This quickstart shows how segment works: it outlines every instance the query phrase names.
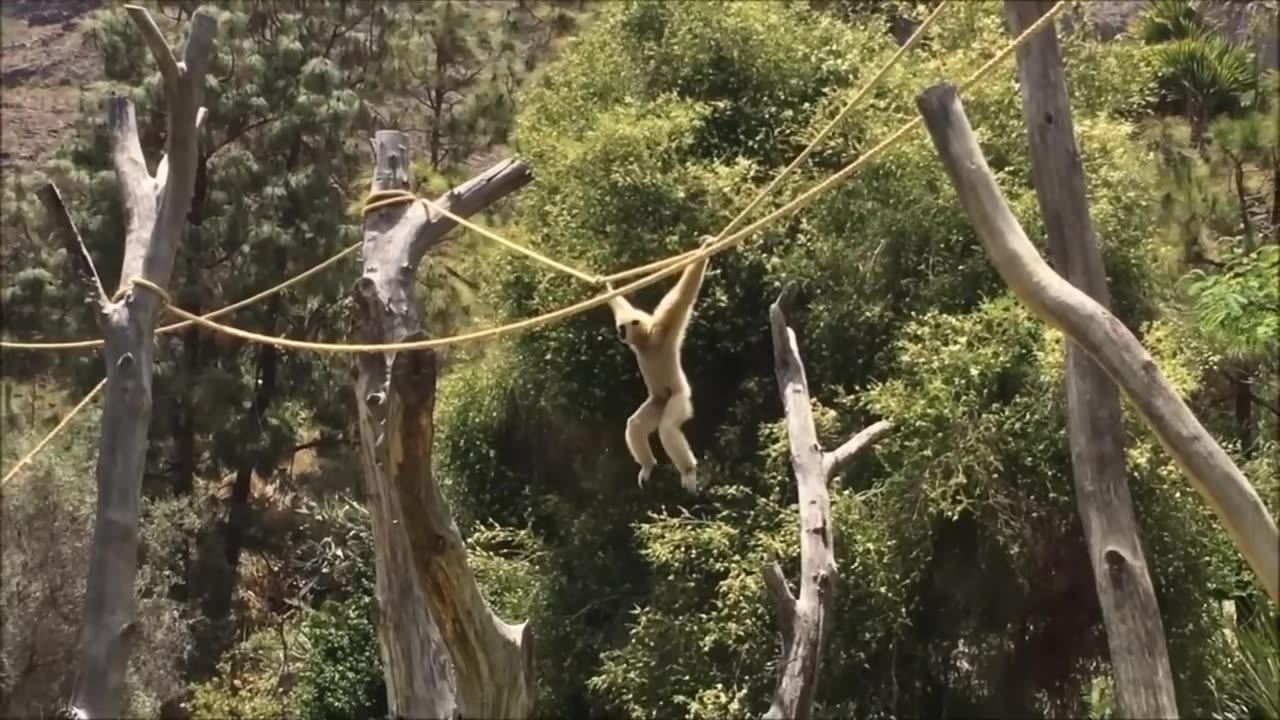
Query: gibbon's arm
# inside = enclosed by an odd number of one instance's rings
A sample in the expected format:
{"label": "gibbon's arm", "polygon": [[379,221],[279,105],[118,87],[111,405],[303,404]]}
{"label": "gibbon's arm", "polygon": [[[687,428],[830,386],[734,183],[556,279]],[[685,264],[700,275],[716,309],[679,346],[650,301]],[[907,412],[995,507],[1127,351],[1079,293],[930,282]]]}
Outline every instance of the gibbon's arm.
{"label": "gibbon's arm", "polygon": [[[619,295],[608,300],[608,305],[615,314],[622,312],[634,311],[634,307],[628,302],[624,296]],[[606,282],[605,287],[607,291],[612,292],[614,289],[612,283]]]}
{"label": "gibbon's arm", "polygon": [[665,338],[678,337],[682,334],[690,319],[693,305],[699,293],[704,277],[708,260],[705,258],[687,267],[677,282],[662,299],[654,312],[654,334]]}

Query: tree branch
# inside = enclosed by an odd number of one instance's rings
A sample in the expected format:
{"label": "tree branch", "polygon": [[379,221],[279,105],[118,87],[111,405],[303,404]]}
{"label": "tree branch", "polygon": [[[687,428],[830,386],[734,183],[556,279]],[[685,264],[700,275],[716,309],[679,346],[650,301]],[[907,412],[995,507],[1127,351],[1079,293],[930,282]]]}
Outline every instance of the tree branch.
{"label": "tree branch", "polygon": [[1019,299],[1040,318],[1061,331],[1093,357],[1132,400],[1135,407],[1221,521],[1274,603],[1280,601],[1280,533],[1253,486],[1181,399],[1144,347],[1114,315],[1059,275],[1043,261],[1012,214],[993,177],[970,126],[953,84],[944,83],[931,87],[918,96],[916,102],[947,173],[992,265]]}
{"label": "tree branch", "polygon": [[[96,471],[97,507],[86,581],[73,704],[79,717],[119,717],[125,701],[127,670],[135,629],[141,485],[144,476],[148,428],[151,421],[155,321],[162,301],[155,293],[139,292],[107,305],[101,314],[107,381],[103,404]],[[127,217],[120,277],[123,283],[141,276],[161,287],[168,286],[179,238],[191,200],[194,183],[195,122],[217,22],[203,10],[193,15],[187,51],[190,67],[174,69],[172,55],[146,11],[129,9],[167,77],[165,84],[170,165],[163,193],[157,198],[155,179],[149,175],[138,137],[134,110],[127,100],[117,97],[108,102],[108,120],[113,143],[113,161]]]}
{"label": "tree branch", "polygon": [[[155,180],[158,192],[163,192],[167,182],[169,169],[169,162],[168,155],[166,152],[162,157],[158,165],[155,176]],[[207,109],[201,106],[197,111],[195,119],[194,128],[197,133],[202,127],[207,115]]]}
{"label": "tree branch", "polygon": [[839,473],[853,460],[856,455],[879,440],[894,427],[890,421],[881,420],[865,428],[835,450],[824,454],[823,459],[824,476],[829,480]]}
{"label": "tree branch", "polygon": [[44,208],[55,233],[59,235],[90,296],[101,306],[109,302],[109,297],[104,289],[92,258],[65,205],[58,189],[53,182],[47,182],[36,193]]}
{"label": "tree branch", "polygon": [[772,562],[763,568],[762,574],[766,590],[774,604],[777,613],[783,641],[783,657],[788,656],[794,639],[793,635],[796,607],[796,599],[790,589],[780,566],[777,562]]}
{"label": "tree branch", "polygon": [[765,718],[808,718],[811,713],[819,676],[823,646],[829,633],[834,581],[837,574],[833,545],[831,511],[821,448],[817,439],[807,382],[794,331],[788,327],[783,308],[794,294],[794,286],[788,286],[769,311],[778,386],[783,404],[793,467],[798,491],[801,576],[798,597],[787,614],[788,603],[782,598],[790,595],[776,565],[765,571],[765,586],[778,603],[780,619],[791,621],[782,628],[784,641],[783,656],[773,701]]}
{"label": "tree branch", "polygon": [[166,84],[166,93],[176,89],[179,78],[179,67],[170,47],[163,34],[147,10],[143,7],[135,5],[124,5],[125,9],[129,16],[137,27],[157,64]]}
{"label": "tree branch", "polygon": [[[370,353],[356,358],[355,385],[363,471],[368,485],[378,582],[379,638],[388,661],[386,672],[390,710],[395,716],[447,717],[455,706],[464,717],[527,717],[533,698],[533,637],[526,624],[507,624],[491,611],[476,580],[465,544],[431,468],[438,355],[428,350],[390,354]],[[416,291],[418,266],[426,250],[455,225],[445,217],[431,218],[421,202],[380,209],[364,217],[363,271],[355,287],[352,338],[360,342],[391,342],[424,337]],[[517,160],[505,161],[444,196],[438,201],[463,216],[472,214],[529,181],[529,173]],[[404,132],[378,131],[372,191],[407,189],[409,154]]]}
{"label": "tree branch", "polygon": [[[453,189],[436,199],[435,203],[457,215],[468,217],[490,205],[498,198],[506,197],[534,180],[532,173],[523,162],[515,158],[510,158],[497,163],[480,175]],[[429,249],[442,241],[445,235],[457,225],[451,218],[429,212],[426,220],[415,236],[412,255],[417,263]]]}
{"label": "tree branch", "polygon": [[124,97],[114,96],[108,99],[108,123],[112,139],[112,157],[118,185],[126,213],[126,234],[139,233],[143,220],[152,216],[154,206],[154,180],[149,174],[139,139],[134,109],[131,102]]}

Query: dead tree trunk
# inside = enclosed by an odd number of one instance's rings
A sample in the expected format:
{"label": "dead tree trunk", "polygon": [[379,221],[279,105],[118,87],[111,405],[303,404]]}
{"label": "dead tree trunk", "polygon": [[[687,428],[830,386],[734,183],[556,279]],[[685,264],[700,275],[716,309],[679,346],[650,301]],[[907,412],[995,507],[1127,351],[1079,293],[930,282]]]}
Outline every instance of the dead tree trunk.
{"label": "dead tree trunk", "polygon": [[[1121,713],[1127,718],[1176,718],[1177,712],[1162,620],[1147,566],[1125,472],[1124,438],[1119,391],[1102,368],[1073,342],[1067,339],[1065,364],[1068,424],[1074,484],[1106,630]],[[1017,51],[1025,121],[1027,126],[1033,179],[1052,257],[1059,273],[1108,310],[1111,303],[1103,261],[1095,240],[1086,195],[1085,176],[1075,136],[1061,54],[1055,29],[1050,27]],[[1005,0],[1005,13],[1013,36],[1020,35],[1053,5],[1043,0]]]}
{"label": "dead tree trunk", "polygon": [[[1023,232],[1001,194],[978,145],[953,85],[945,83],[926,89],[916,101],[950,179],[988,257],[1008,286],[1038,317],[1064,333],[1097,361],[1132,401],[1137,410],[1218,517],[1273,601],[1280,601],[1280,534],[1256,491],[1219,444],[1208,433],[1165,378],[1143,345],[1110,312],[1048,267]],[[1108,550],[1105,557],[1110,564],[1120,556]]]}
{"label": "dead tree trunk", "polygon": [[810,718],[821,666],[821,656],[829,634],[834,587],[838,572],[835,561],[828,484],[855,456],[891,429],[891,423],[882,420],[865,429],[833,452],[823,453],[817,437],[806,378],[794,331],[788,327],[783,308],[791,291],[789,287],[769,309],[777,379],[784,410],[792,462],[798,489],[801,576],[799,599],[792,595],[778,563],[772,563],[763,570],[765,587],[777,607],[783,645],[777,688],[765,719]]}
{"label": "dead tree trunk", "polygon": [[[354,371],[364,474],[369,494],[377,563],[379,624],[391,712],[400,716],[447,717],[455,711],[453,688],[456,680],[456,710],[466,717],[517,718],[529,715],[532,697],[531,639],[524,625],[509,626],[491,612],[470,568],[465,546],[431,470],[437,364],[434,351],[359,355]],[[356,311],[352,339],[362,343],[408,341],[424,337],[416,291],[418,265],[429,248],[440,242],[455,222],[429,212],[422,203],[413,203],[380,209],[366,216],[363,252],[363,273],[353,292]],[[532,177],[518,161],[505,161],[436,201],[458,215],[468,216],[528,183]],[[407,136],[394,130],[377,132],[374,191],[402,189],[408,186]]]}
{"label": "dead tree trunk", "polygon": [[[169,282],[179,239],[190,207],[197,168],[197,130],[205,112],[200,103],[217,27],[214,17],[200,12],[194,15],[183,61],[179,62],[145,8],[125,6],[160,68],[169,116],[165,153],[152,177],[141,148],[132,104],[118,96],[108,100],[108,120],[113,142],[113,159],[127,220],[120,292],[114,298],[106,295],[86,250],[67,217],[59,220],[88,289],[101,308],[100,324],[105,340],[104,356],[108,376],[101,425],[99,456],[96,469],[97,503],[73,704],[85,717],[117,717],[124,711],[125,677],[133,632],[140,496],[150,417],[155,322],[164,300],[148,289],[127,284],[138,277],[165,288]],[[55,189],[43,194],[46,206],[66,216]]]}

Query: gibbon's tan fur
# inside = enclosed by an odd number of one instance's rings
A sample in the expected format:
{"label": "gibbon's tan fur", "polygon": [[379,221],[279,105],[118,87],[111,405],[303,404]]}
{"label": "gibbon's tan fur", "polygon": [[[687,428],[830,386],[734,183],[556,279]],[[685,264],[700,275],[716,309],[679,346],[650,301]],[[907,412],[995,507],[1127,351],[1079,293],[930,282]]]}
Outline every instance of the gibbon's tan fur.
{"label": "gibbon's tan fur", "polygon": [[[681,363],[681,349],[688,324],[705,275],[708,260],[704,258],[687,266],[677,282],[661,300],[652,315],[634,307],[623,296],[609,300],[619,338],[635,352],[641,374],[648,391],[648,397],[626,423],[626,441],[632,456],[641,467],[637,481],[642,487],[657,463],[649,443],[649,437],[656,429],[663,447],[680,474],[683,487],[692,492],[697,488],[696,459],[680,427],[693,416],[691,388]],[[703,247],[715,239],[709,236],[702,239]]]}

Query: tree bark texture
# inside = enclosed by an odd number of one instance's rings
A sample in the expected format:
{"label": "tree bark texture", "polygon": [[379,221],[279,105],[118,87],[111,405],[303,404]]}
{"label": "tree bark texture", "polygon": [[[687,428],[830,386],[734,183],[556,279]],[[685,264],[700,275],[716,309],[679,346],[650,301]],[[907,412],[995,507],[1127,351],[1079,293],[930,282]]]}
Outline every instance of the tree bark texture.
{"label": "tree bark texture", "polygon": [[[362,453],[377,560],[378,624],[387,680],[390,711],[397,716],[436,717],[518,718],[529,715],[532,698],[531,639],[524,625],[510,626],[491,613],[468,562],[465,545],[430,469],[438,359],[432,350],[360,355],[355,362],[355,385]],[[456,225],[445,217],[431,214],[421,202],[383,208],[366,216],[362,275],[353,291],[355,316],[352,338],[358,342],[397,342],[424,338],[416,290],[418,265],[428,249]],[[458,215],[469,216],[531,181],[531,175],[519,161],[504,161],[436,201]],[[377,132],[374,191],[406,188],[408,183],[407,135],[394,131]]]}
{"label": "tree bark texture", "polygon": [[782,637],[782,659],[775,693],[765,719],[810,718],[819,676],[823,649],[830,634],[831,609],[838,570],[835,562],[832,520],[827,482],[844,468],[855,455],[891,429],[891,423],[882,420],[864,430],[834,452],[824,453],[818,441],[805,372],[794,333],[787,325],[783,307],[789,289],[769,308],[777,380],[784,411],[793,467],[798,490],[801,577],[799,597],[793,596],[777,562],[763,570],[765,587],[777,609]]}
{"label": "tree bark texture", "polygon": [[[108,378],[102,415],[99,454],[96,471],[97,499],[73,706],[86,717],[116,717],[124,712],[125,680],[134,621],[140,495],[150,417],[155,322],[163,300],[147,289],[133,287],[115,300],[91,286],[101,306],[100,323],[105,340],[104,356]],[[123,284],[138,276],[164,287],[169,283],[177,247],[192,198],[197,162],[197,129],[205,113],[200,103],[217,26],[213,16],[200,12],[194,15],[183,61],[178,62],[149,14],[141,7],[125,6],[160,67],[168,112],[166,151],[154,177],[149,173],[138,136],[133,107],[127,100],[115,96],[108,101],[108,121],[113,143],[113,160],[126,214],[125,249],[120,277]]]}
{"label": "tree bark texture", "polygon": [[[1125,472],[1124,433],[1119,392],[1104,370],[1070,338],[1066,342],[1065,380],[1070,449],[1075,490],[1106,630],[1121,714],[1129,718],[1169,718],[1178,716],[1162,620],[1144,553]],[[1048,238],[1049,251],[1059,274],[1107,309],[1111,303],[1102,256],[1098,249],[1088,207],[1085,176],[1074,129],[1062,59],[1055,28],[1049,28],[1017,51],[1024,116],[1028,134],[1033,179]],[[1040,18],[1053,4],[1042,0],[1005,0],[1005,12],[1011,34],[1018,36]]]}
{"label": "tree bark texture", "polygon": [[[1014,294],[1040,318],[1065,334],[1096,360],[1132,401],[1135,407],[1220,520],[1274,603],[1280,600],[1280,534],[1253,486],[1177,394],[1141,343],[1107,309],[1053,271],[1037,253],[1009,209],[985,161],[953,85],[945,82],[925,90],[916,101],[947,173],[989,259]],[[1107,552],[1108,563],[1121,556]]]}

